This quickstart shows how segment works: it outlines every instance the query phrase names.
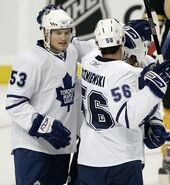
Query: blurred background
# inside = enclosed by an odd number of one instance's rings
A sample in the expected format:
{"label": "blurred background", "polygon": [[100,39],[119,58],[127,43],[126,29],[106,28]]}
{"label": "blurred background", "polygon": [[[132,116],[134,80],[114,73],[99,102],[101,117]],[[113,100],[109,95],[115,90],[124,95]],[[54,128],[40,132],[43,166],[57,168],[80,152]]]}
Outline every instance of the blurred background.
{"label": "blurred background", "polygon": [[7,0],[0,0],[0,20],[1,24],[0,29],[0,39],[1,43],[0,56],[0,83],[5,83],[8,78],[8,72],[10,69],[11,60],[13,56],[17,53],[26,49],[36,43],[36,40],[42,37],[41,32],[37,23],[36,18],[40,10],[45,6],[50,3],[63,3],[63,5],[66,10],[71,16],[75,20],[77,36],[79,36],[84,39],[87,39],[93,37],[93,31],[96,24],[98,20],[108,17],[111,18],[117,18],[120,22],[124,23],[133,18],[140,18],[143,16],[144,8],[142,0],[92,0],[54,0],[13,0],[11,1]]}
{"label": "blurred background", "polygon": [[[49,0],[11,0],[13,1],[5,0],[0,0],[0,40],[1,44],[0,49],[0,185],[15,185],[13,161],[11,153],[10,135],[11,123],[10,119],[7,114],[4,107],[8,80],[10,75],[12,58],[16,54],[34,45],[42,36],[36,21],[36,17],[41,9],[48,4],[53,3],[53,4],[62,3],[67,12],[75,19],[77,36],[83,39],[88,39],[93,37],[93,31],[97,21],[103,18],[117,18],[120,22],[125,23],[129,20],[135,18],[143,18],[144,9],[143,0],[109,0],[65,0],[61,1]],[[161,165],[161,154],[159,149],[153,150],[146,150],[146,165],[144,171],[144,177],[145,185],[158,185],[158,169]]]}

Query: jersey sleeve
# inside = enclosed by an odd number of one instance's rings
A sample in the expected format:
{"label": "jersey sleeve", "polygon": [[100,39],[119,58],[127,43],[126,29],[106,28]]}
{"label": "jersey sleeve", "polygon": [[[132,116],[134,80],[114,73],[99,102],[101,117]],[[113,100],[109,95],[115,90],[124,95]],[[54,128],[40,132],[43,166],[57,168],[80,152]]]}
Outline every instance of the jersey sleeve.
{"label": "jersey sleeve", "polygon": [[87,41],[84,41],[80,40],[76,37],[74,37],[72,41],[73,46],[74,45],[78,52],[78,61],[81,62],[81,58],[85,56],[86,54],[94,50],[98,49],[98,48],[96,44],[94,39],[91,39]]}
{"label": "jersey sleeve", "polygon": [[30,129],[32,123],[32,119],[34,115],[36,112],[30,102],[33,104],[32,99],[33,94],[37,92],[39,88],[40,80],[40,71],[37,66],[35,62],[28,58],[24,56],[17,56],[14,60],[13,62],[11,76],[8,86],[6,101],[6,109],[10,116],[13,121],[21,126],[23,129],[28,130]]}
{"label": "jersey sleeve", "polygon": [[127,74],[117,82],[117,87],[122,90],[121,98],[119,101],[115,88],[111,90],[112,98],[114,102],[114,111],[116,116],[115,121],[128,128],[132,129],[140,125],[144,118],[151,112],[155,105],[161,100],[153,94],[150,90],[149,87],[145,86],[142,90],[139,91],[138,88],[137,73],[131,73]]}
{"label": "jersey sleeve", "polygon": [[160,120],[162,120],[161,109],[161,102],[159,102],[156,106],[155,112],[153,114],[151,118],[154,117]]}
{"label": "jersey sleeve", "polygon": [[142,62],[142,64],[143,68],[147,66],[152,63],[156,63],[156,60],[152,57],[148,55],[147,54],[145,58]]}

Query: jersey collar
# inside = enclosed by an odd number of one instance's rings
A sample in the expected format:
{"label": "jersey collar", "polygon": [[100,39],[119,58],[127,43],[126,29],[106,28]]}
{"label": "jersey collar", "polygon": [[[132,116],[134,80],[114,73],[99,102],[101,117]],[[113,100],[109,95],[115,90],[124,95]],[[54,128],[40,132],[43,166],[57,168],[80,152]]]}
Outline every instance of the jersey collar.
{"label": "jersey collar", "polygon": [[[53,53],[51,52],[53,55],[57,57],[63,61],[66,61],[66,51],[64,51],[58,54]],[[37,45],[45,49],[46,49],[44,46],[44,41],[42,40],[38,40],[37,43]]]}
{"label": "jersey collar", "polygon": [[99,55],[95,57],[98,61],[104,62],[108,62],[115,61],[117,59],[104,58],[101,56]]}

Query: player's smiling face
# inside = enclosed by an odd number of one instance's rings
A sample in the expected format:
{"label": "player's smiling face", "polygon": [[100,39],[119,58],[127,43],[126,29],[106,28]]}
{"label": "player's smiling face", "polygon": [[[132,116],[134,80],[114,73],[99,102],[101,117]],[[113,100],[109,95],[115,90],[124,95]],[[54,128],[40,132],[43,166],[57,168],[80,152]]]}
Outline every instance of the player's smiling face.
{"label": "player's smiling face", "polygon": [[50,37],[50,47],[52,52],[56,53],[60,53],[65,50],[68,46],[70,42],[71,30],[72,29],[55,29],[57,30],[52,30]]}

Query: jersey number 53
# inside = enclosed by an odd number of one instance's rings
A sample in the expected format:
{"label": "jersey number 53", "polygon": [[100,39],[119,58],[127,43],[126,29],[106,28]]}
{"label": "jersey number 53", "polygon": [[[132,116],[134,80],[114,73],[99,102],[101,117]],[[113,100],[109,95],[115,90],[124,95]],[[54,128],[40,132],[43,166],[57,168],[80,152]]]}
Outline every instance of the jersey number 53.
{"label": "jersey number 53", "polygon": [[12,85],[16,83],[18,85],[16,86],[23,87],[24,86],[26,81],[27,75],[25,73],[21,72],[19,73],[18,71],[12,70],[11,75],[10,84]]}

